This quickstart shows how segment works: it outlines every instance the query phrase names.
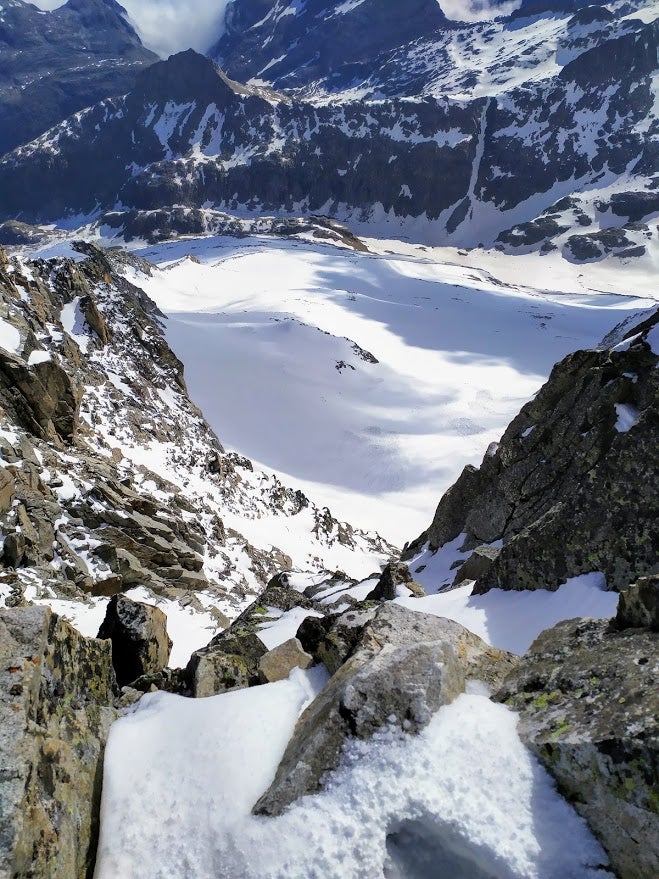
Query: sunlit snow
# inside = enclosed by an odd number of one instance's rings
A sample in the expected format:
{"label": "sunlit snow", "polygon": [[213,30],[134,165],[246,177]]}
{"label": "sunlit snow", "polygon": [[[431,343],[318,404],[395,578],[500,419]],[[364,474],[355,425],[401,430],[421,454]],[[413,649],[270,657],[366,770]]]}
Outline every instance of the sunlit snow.
{"label": "sunlit snow", "polygon": [[525,279],[538,287],[500,279],[485,269],[436,260],[422,251],[362,253],[309,243],[211,238],[164,244],[140,252],[163,268],[149,276],[129,269],[128,277],[144,289],[168,316],[167,339],[185,364],[188,389],[227,448],[234,448],[331,509],[334,514],[361,527],[373,528],[400,545],[428,525],[438,499],[467,463],[478,464],[489,443],[498,439],[512,417],[542,384],[555,361],[576,348],[595,345],[627,311],[651,304],[635,298],[596,292],[567,293],[554,286],[552,275],[525,273]]}
{"label": "sunlit snow", "polygon": [[438,712],[420,736],[408,736],[387,728],[369,742],[350,741],[339,770],[326,780],[324,792],[301,800],[279,818],[256,818],[250,815],[253,804],[269,785],[299,713],[309,698],[310,675],[295,671],[287,681],[194,701],[162,693],[146,695],[132,714],[113,725],[106,753],[101,833],[95,879],[139,879],[216,879],[220,876],[260,879],[430,879],[442,875],[472,879],[576,879],[611,875],[593,865],[606,864],[606,856],[572,808],[556,793],[553,783],[516,736],[516,715],[478,695],[464,695]]}

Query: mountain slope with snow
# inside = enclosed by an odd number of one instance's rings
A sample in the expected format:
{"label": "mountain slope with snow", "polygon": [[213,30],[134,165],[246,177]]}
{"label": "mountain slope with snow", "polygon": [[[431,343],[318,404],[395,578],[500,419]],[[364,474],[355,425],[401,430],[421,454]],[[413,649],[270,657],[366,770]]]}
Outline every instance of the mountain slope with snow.
{"label": "mountain slope with snow", "polygon": [[119,212],[144,215],[155,210],[225,211],[239,215],[319,213],[370,227],[376,234],[409,235],[421,241],[471,247],[496,243],[511,250],[559,246],[568,260],[587,261],[612,253],[630,258],[645,254],[657,231],[650,221],[657,211],[656,181],[658,34],[655,4],[646,3],[639,18],[616,5],[613,13],[554,13],[442,31],[435,51],[418,45],[419,69],[412,71],[416,51],[407,46],[386,64],[369,61],[389,84],[384,94],[370,74],[331,94],[319,86],[300,92],[277,92],[259,79],[247,86],[237,84],[192,51],[150,67],[127,97],[100,103],[11,154],[0,163],[0,217],[47,221],[82,215],[98,218],[110,210],[115,228],[123,228]]}

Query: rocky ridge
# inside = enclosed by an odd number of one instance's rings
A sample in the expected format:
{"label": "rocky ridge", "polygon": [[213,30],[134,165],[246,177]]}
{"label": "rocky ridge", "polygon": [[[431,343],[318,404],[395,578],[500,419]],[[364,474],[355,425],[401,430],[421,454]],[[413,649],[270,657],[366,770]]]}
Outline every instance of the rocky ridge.
{"label": "rocky ridge", "polygon": [[[181,365],[167,345],[162,332],[163,318],[143,292],[121,276],[136,260],[80,244],[86,259],[23,262],[3,256],[0,271],[1,312],[0,397],[2,405],[0,511],[3,537],[0,579],[4,602],[17,606],[28,600],[63,600],[74,617],[104,604],[109,596],[137,587],[165,607],[203,614],[212,634],[253,597],[276,571],[296,566],[322,572],[338,547],[375,553],[373,561],[394,551],[378,538],[336,521],[326,509],[319,509],[300,492],[283,486],[275,477],[256,472],[248,460],[225,451],[187,395]],[[285,515],[299,531],[299,556],[295,561],[274,546],[259,546],[222,521],[223,510],[234,525]],[[139,263],[141,271],[151,271],[147,263]]]}
{"label": "rocky ridge", "polygon": [[499,443],[489,448],[479,469],[468,466],[441,500],[429,529],[408,547],[404,556],[414,571],[413,557],[426,545],[433,553],[462,535],[462,549],[471,553],[457,569],[454,584],[475,579],[475,593],[492,589],[554,589],[571,577],[597,570],[605,574],[609,588],[619,590],[640,576],[657,573],[656,521],[658,512],[655,485],[651,477],[659,468],[656,439],[659,414],[658,358],[657,332],[659,314],[655,309],[646,319],[613,332],[600,350],[574,352],[554,367],[547,382],[511,423]]}
{"label": "rocky ridge", "polygon": [[[423,219],[424,239],[466,246],[495,245],[514,251],[558,247],[572,261],[591,261],[612,253],[625,259],[643,255],[655,236],[656,118],[653,95],[656,76],[657,22],[636,18],[617,4],[613,13],[547,12],[545,16],[439,28],[431,52],[421,38],[404,45],[388,67],[364,49],[369,76],[331,94],[312,88],[284,92],[272,89],[280,80],[256,78],[242,86],[200,56],[188,51],[143,71],[129,95],[97,104],[5,157],[0,164],[0,218],[51,221],[73,212],[99,216],[121,203],[128,212],[125,223],[115,215],[117,233],[131,228],[131,216],[169,212],[168,228],[184,232],[203,223],[197,211],[209,210],[242,215],[272,213],[290,216],[312,213],[379,228]],[[276,29],[298,26],[304,17],[287,15],[269,23]],[[247,5],[233,5],[231,15],[248,14]],[[374,70],[391,86],[382,92]],[[245,75],[239,64],[230,75]],[[367,8],[357,3],[351,13]]]}

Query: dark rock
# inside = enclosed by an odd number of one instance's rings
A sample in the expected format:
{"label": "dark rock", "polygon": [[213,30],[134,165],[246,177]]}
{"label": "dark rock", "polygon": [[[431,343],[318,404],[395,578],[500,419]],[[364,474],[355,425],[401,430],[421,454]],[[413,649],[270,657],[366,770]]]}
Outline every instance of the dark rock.
{"label": "dark rock", "polygon": [[659,631],[659,575],[648,577],[643,577],[621,591],[614,626],[620,629],[648,627],[655,631]]}
{"label": "dark rock", "polygon": [[659,643],[656,634],[648,629],[611,630],[606,621],[568,620],[541,634],[505,681],[496,698],[520,713],[518,732],[558,782],[559,790],[588,822],[608,852],[615,874],[623,879],[651,879],[659,872],[659,707]]}
{"label": "dark rock", "polygon": [[500,549],[483,545],[475,548],[471,555],[460,566],[456,574],[452,585],[456,586],[467,580],[477,580],[485,576],[490,570],[494,562],[500,553]]}
{"label": "dark rock", "polygon": [[45,439],[67,444],[73,442],[78,426],[81,391],[66,370],[53,360],[43,361],[29,368],[18,356],[0,351],[0,393],[10,402],[17,420],[32,433]]}
{"label": "dark rock", "polygon": [[25,536],[21,533],[11,533],[6,535],[4,542],[3,555],[5,565],[12,568],[17,568],[22,564],[25,554],[27,544]]}
{"label": "dark rock", "polygon": [[394,600],[397,596],[397,587],[400,585],[406,585],[413,582],[413,578],[409,571],[407,565],[401,562],[391,562],[385,567],[379,580],[376,586],[366,597],[366,601]]}
{"label": "dark rock", "polygon": [[124,687],[143,675],[160,672],[168,664],[172,643],[167,634],[167,616],[158,608],[134,601],[123,595],[114,595],[108,604],[105,618],[99,630],[98,637],[112,640],[112,659],[119,685]]}
{"label": "dark rock", "polygon": [[0,753],[3,759],[0,774],[0,875],[14,878],[47,877],[51,879],[88,879],[93,873],[99,822],[103,755],[110,725],[118,715],[112,706],[116,688],[109,643],[82,637],[73,627],[44,607],[28,607],[10,610],[0,609]]}

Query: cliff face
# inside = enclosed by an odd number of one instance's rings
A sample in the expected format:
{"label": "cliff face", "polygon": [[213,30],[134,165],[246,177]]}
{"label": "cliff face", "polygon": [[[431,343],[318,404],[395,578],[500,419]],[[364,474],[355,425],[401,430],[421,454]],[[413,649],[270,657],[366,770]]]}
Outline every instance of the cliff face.
{"label": "cliff face", "polygon": [[157,60],[157,56],[142,46],[139,38],[124,16],[124,9],[114,0],[72,0],[48,14],[30,3],[19,0],[3,6],[0,24],[0,117],[3,123],[0,132],[0,154],[32,139],[71,114],[109,96],[122,94],[130,89],[139,70]]}
{"label": "cliff face", "polygon": [[511,423],[498,445],[489,449],[480,468],[468,467],[440,502],[431,526],[406,553],[427,542],[433,551],[464,533],[466,546],[477,551],[457,572],[456,581],[476,579],[475,593],[494,588],[513,589],[556,588],[568,578],[595,570],[604,572],[610,589],[620,589],[639,576],[658,572],[656,521],[659,510],[655,483],[659,462],[657,431],[659,421],[658,312],[654,314],[634,327],[625,330],[622,341],[599,350],[575,352],[555,366],[546,384]]}

